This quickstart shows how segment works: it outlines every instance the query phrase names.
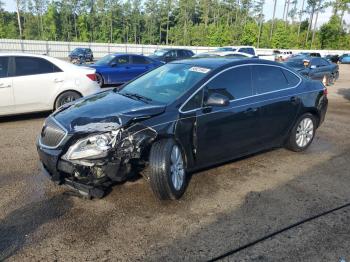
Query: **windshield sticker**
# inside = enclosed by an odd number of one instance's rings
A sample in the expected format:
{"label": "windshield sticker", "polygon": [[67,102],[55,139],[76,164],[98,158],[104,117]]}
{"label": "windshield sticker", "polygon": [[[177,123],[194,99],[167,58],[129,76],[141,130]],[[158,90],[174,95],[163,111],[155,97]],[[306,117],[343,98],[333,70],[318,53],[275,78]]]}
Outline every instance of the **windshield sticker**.
{"label": "windshield sticker", "polygon": [[211,69],[200,67],[191,67],[189,70],[189,71],[201,73],[205,74],[209,72],[210,70]]}

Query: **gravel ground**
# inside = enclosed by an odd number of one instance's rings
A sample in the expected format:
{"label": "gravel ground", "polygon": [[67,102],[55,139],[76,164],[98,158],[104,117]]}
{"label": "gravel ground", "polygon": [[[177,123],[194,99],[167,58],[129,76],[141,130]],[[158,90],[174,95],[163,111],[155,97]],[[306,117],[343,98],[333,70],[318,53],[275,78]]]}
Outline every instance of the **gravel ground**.
{"label": "gravel ground", "polygon": [[[0,187],[3,193],[0,199],[0,261],[153,261],[205,261],[246,244],[306,218],[350,202],[350,66],[341,65],[340,80],[329,89],[329,109],[324,124],[319,128],[312,146],[305,153],[294,153],[284,149],[276,149],[206,170],[194,175],[186,193],[180,201],[162,202],[156,200],[145,180],[140,179],[115,186],[110,194],[103,199],[90,201],[70,195],[68,189],[56,186],[40,174],[35,144],[36,137],[39,133],[46,114],[40,114],[0,119]],[[226,261],[338,261],[342,259],[350,262],[350,208],[344,208],[298,226],[260,242],[225,258]]]}

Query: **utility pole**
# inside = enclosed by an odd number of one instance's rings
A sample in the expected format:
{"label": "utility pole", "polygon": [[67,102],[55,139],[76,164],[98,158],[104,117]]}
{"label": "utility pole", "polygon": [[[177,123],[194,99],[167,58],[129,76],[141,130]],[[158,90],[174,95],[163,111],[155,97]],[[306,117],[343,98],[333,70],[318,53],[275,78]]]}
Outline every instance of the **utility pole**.
{"label": "utility pole", "polygon": [[21,21],[20,14],[20,10],[19,6],[20,4],[20,0],[16,0],[16,4],[17,14],[18,24],[20,36],[20,39],[23,39],[22,30]]}

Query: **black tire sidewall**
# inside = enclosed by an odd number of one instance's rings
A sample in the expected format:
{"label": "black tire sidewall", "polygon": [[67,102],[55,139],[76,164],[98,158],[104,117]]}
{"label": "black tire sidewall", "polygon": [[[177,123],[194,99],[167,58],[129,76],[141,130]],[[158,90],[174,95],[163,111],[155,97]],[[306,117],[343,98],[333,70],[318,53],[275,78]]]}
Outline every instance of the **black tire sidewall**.
{"label": "black tire sidewall", "polygon": [[176,198],[177,199],[182,196],[187,186],[187,176],[185,171],[184,176],[184,180],[182,185],[180,189],[178,190],[176,190],[174,186],[172,181],[171,168],[171,153],[175,144],[180,149],[181,155],[183,162],[184,168],[185,170],[185,162],[184,155],[182,151],[180,146],[173,140],[171,138],[171,143],[169,143],[169,147],[167,151],[168,151],[166,155],[166,170],[167,174],[168,184],[175,199]]}
{"label": "black tire sidewall", "polygon": [[[183,151],[180,145],[177,144],[174,139],[164,139],[157,141],[152,145],[161,149],[153,151],[151,148],[150,163],[150,170],[151,174],[149,175],[152,188],[154,192],[160,192],[156,194],[160,199],[179,199],[184,193],[187,187],[188,182],[188,178],[186,170],[186,163]],[[180,150],[184,165],[185,172],[183,184],[179,190],[176,190],[172,182],[171,171],[171,154],[174,145],[178,146]],[[158,164],[159,166],[152,166],[152,159],[159,159]]]}
{"label": "black tire sidewall", "polygon": [[[291,150],[299,152],[302,151],[306,150],[312,143],[316,133],[316,125],[317,123],[315,117],[310,113],[305,113],[297,120],[290,134],[288,143],[289,145],[288,146]],[[296,137],[297,129],[301,121],[306,118],[308,118],[312,120],[313,124],[313,135],[311,139],[307,145],[303,147],[300,147],[296,142]]]}
{"label": "black tire sidewall", "polygon": [[104,80],[101,74],[100,73],[96,73],[96,78],[100,78],[100,80],[101,82],[97,84],[102,88],[104,84]]}
{"label": "black tire sidewall", "polygon": [[73,91],[68,91],[64,92],[58,96],[55,103],[54,108],[55,109],[60,108],[58,107],[62,106],[61,102],[65,97],[73,95],[75,96],[75,100],[80,98],[82,96],[78,93]]}

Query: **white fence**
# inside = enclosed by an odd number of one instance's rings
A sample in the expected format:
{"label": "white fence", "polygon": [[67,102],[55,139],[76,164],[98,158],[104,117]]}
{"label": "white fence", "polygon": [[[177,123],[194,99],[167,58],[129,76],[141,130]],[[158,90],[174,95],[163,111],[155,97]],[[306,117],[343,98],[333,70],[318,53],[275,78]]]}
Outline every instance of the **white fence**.
{"label": "white fence", "polygon": [[[123,44],[96,43],[76,42],[48,41],[25,40],[11,39],[0,39],[0,51],[5,52],[23,52],[39,54],[46,54],[54,57],[63,58],[67,57],[72,50],[78,47],[82,47],[91,48],[96,58],[98,58],[111,53],[128,53],[143,54],[147,55],[152,53],[157,49],[166,47],[169,48],[183,48],[190,49],[196,53],[200,53],[210,51],[215,49],[215,47],[193,46],[175,46],[153,45]],[[332,54],[337,54],[350,53],[348,50],[313,50],[313,52],[318,52],[323,55]],[[257,49],[257,53],[260,55],[271,55],[273,50],[274,49]],[[297,53],[310,50],[288,50]]]}

